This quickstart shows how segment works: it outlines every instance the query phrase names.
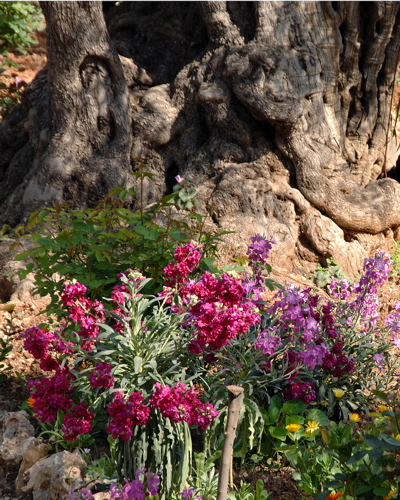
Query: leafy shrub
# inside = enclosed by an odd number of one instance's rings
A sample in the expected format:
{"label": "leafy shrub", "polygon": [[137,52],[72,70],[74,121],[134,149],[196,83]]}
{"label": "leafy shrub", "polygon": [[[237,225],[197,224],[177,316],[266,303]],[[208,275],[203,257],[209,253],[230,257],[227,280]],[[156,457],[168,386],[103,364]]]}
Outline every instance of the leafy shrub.
{"label": "leafy shrub", "polygon": [[67,285],[62,295],[62,299],[72,320],[72,330],[63,324],[54,333],[35,327],[23,333],[25,347],[38,359],[45,370],[56,370],[53,376],[30,384],[34,413],[47,432],[57,436],[59,443],[86,446],[91,442],[81,440],[93,431],[107,432],[120,442],[117,448],[117,458],[126,478],[133,479],[137,471],[144,467],[153,472],[163,471],[163,491],[181,491],[190,470],[191,456],[191,440],[188,424],[206,427],[216,415],[211,404],[201,402],[194,387],[188,387],[185,372],[188,338],[180,327],[184,316],[170,313],[170,307],[160,298],[148,296],[142,293],[148,282],[135,272],[121,277],[121,284],[115,288],[112,297],[114,308],[112,325],[104,323],[106,314],[102,304],[84,297],[85,287],[77,282]]}
{"label": "leafy shrub", "polygon": [[390,394],[379,391],[372,391],[385,404],[378,406],[379,411],[368,412],[362,426],[357,423],[362,420],[357,413],[352,415],[348,423],[331,421],[328,425],[316,430],[312,443],[304,448],[304,443],[288,455],[291,465],[298,470],[294,475],[303,490],[314,496],[315,500],[324,500],[333,496],[332,489],[340,490],[339,495],[347,499],[376,500],[398,498],[398,487],[400,476],[398,457],[400,450],[399,403],[397,399],[398,383]]}
{"label": "leafy shrub", "polygon": [[12,346],[11,342],[10,337],[7,337],[7,339],[0,338],[0,383],[4,382],[7,378],[7,372],[10,371],[11,367],[3,363],[4,362],[7,356],[12,350]]}
{"label": "leafy shrub", "polygon": [[[109,294],[112,288],[118,281],[118,275],[129,269],[136,269],[152,279],[146,292],[155,293],[161,290],[163,281],[163,269],[172,259],[176,244],[197,240],[202,243],[204,249],[200,267],[213,269],[212,261],[217,251],[217,244],[226,232],[210,233],[205,230],[206,217],[187,209],[195,204],[193,189],[186,189],[185,183],[181,182],[171,195],[164,197],[162,201],[144,209],[142,199],[136,212],[123,207],[123,201],[128,195],[136,199],[136,194],[132,189],[127,191],[120,187],[113,189],[105,199],[94,209],[70,209],[66,207],[58,207],[35,212],[31,217],[25,230],[29,232],[22,237],[34,242],[34,247],[17,254],[16,260],[30,259],[34,261],[18,271],[19,279],[24,279],[28,273],[35,272],[34,292],[42,296],[50,294],[52,302],[48,312],[63,313],[59,298],[65,280],[75,279],[86,286],[91,297],[99,299]],[[150,175],[140,170],[139,174],[141,181]],[[19,239],[17,244],[22,245]]]}
{"label": "leafy shrub", "polygon": [[16,77],[14,81],[11,81],[8,85],[4,82],[0,82],[0,121],[5,118],[11,109],[15,106],[21,102],[22,90],[26,85],[19,77]]}
{"label": "leafy shrub", "polygon": [[[396,370],[388,354],[388,333],[399,345],[400,304],[395,304],[383,330],[378,328],[378,288],[389,275],[390,258],[383,252],[365,261],[364,274],[352,288],[346,279],[332,280],[329,287],[332,299],[315,296],[310,289],[300,290],[292,286],[280,289],[271,304],[261,301],[268,278],[262,268],[272,241],[255,234],[247,252],[252,273],[239,275],[236,270],[214,273],[202,268],[202,245],[193,241],[177,247],[170,262],[163,268],[163,288],[156,296],[148,294],[150,281],[131,269],[121,274],[108,299],[109,307],[89,296],[89,289],[75,280],[65,283],[59,299],[65,310],[52,330],[36,328],[24,332],[25,346],[40,361],[43,370],[57,370],[52,377],[31,384],[34,411],[44,427],[67,445],[76,446],[97,433],[111,433],[120,471],[131,480],[143,465],[152,473],[163,471],[162,495],[179,495],[190,472],[191,437],[189,426],[196,423],[207,432],[205,452],[211,462],[218,459],[226,408],[222,395],[229,383],[245,388],[245,396],[234,453],[239,459],[271,463],[278,456],[297,464],[299,471],[309,463],[308,476],[302,475],[303,487],[316,494],[322,493],[321,475],[334,481],[337,468],[328,451],[313,462],[311,458],[319,436],[326,442],[333,428],[346,440],[349,423],[328,423],[328,415],[339,421],[353,419],[351,414],[367,406],[367,388],[382,389],[380,370],[387,361]],[[245,498],[263,498],[263,490],[249,491],[243,487],[234,493]],[[395,379],[389,370],[384,379],[388,385]],[[201,403],[200,394],[210,402]]]}
{"label": "leafy shrub", "polygon": [[23,54],[27,54],[27,49],[37,42],[29,35],[36,30],[42,30],[44,27],[44,18],[41,10],[37,3],[33,2],[11,1],[2,1],[0,4],[0,38],[2,42],[0,46],[0,55],[6,55],[9,50],[17,50]]}

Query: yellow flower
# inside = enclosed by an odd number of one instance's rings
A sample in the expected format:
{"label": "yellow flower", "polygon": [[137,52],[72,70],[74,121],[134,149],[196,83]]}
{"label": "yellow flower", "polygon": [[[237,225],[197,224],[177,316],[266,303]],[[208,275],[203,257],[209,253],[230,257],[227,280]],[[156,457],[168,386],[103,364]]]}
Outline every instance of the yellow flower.
{"label": "yellow flower", "polygon": [[396,438],[395,439],[400,441],[400,434],[397,434],[395,437],[394,435],[392,436]]}
{"label": "yellow flower", "polygon": [[301,426],[302,425],[296,424],[290,424],[285,427],[289,432],[294,433],[295,433],[300,430]]}
{"label": "yellow flower", "polygon": [[382,412],[388,411],[388,407],[384,405],[379,405],[378,408],[380,413],[384,413]]}
{"label": "yellow flower", "polygon": [[339,388],[335,388],[337,389],[332,389],[332,391],[335,397],[339,398],[343,397],[343,396],[345,393],[345,391]]}
{"label": "yellow flower", "polygon": [[354,421],[352,422],[357,422],[361,421],[361,418],[359,414],[357,413],[350,413],[349,416],[349,420]]}
{"label": "yellow flower", "polygon": [[396,492],[396,490],[392,490],[386,495],[382,496],[382,499],[385,500],[391,500],[391,499]]}
{"label": "yellow flower", "polygon": [[307,425],[305,428],[305,433],[308,435],[312,434],[315,431],[319,429],[319,426],[317,422],[313,420],[314,421],[309,421],[308,420]]}

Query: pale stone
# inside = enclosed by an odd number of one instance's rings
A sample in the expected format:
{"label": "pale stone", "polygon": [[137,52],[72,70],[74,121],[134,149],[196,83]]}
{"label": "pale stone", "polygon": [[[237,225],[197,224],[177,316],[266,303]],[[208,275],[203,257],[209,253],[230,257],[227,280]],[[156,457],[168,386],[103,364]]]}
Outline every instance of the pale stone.
{"label": "pale stone", "polygon": [[18,474],[15,485],[16,492],[19,497],[23,492],[22,488],[25,486],[26,476],[25,472],[33,466],[37,462],[47,455],[50,449],[50,446],[42,440],[34,437],[30,437],[23,443],[22,450],[22,462]]}
{"label": "pale stone", "polygon": [[23,458],[22,450],[24,442],[34,434],[34,428],[30,423],[25,412],[0,412],[0,491],[8,491],[10,484],[13,484],[18,474],[18,471]]}

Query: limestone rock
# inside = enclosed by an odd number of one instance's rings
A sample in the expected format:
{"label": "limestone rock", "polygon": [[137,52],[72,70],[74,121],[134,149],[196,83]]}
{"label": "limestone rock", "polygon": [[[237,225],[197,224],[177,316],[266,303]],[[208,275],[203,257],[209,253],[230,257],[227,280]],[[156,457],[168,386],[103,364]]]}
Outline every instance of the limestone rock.
{"label": "limestone rock", "polygon": [[22,450],[22,461],[16,481],[15,486],[17,496],[21,496],[23,492],[22,488],[26,485],[26,476],[25,472],[33,466],[37,462],[46,456],[50,450],[50,446],[42,440],[34,437],[30,437],[23,443]]}
{"label": "limestone rock", "polygon": [[19,412],[0,412],[0,491],[8,492],[11,484],[13,485],[18,473],[23,457],[23,446],[25,441],[34,435],[34,429],[27,418],[27,414],[23,411]]}
{"label": "limestone rock", "polygon": [[80,455],[66,451],[62,451],[37,462],[29,469],[24,473],[26,485],[21,488],[23,494],[28,495],[31,493],[33,500],[64,500],[68,492],[77,480],[81,479],[81,473],[86,464]]}

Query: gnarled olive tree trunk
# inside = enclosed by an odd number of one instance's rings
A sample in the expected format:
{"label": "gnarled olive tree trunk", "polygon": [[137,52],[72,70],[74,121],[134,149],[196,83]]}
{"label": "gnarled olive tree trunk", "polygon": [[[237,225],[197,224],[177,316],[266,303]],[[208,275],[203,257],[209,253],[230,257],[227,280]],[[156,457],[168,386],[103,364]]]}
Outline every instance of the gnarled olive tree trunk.
{"label": "gnarled olive tree trunk", "polygon": [[[111,46],[96,5],[77,2],[59,8],[56,1],[42,4],[48,21],[49,58],[48,88],[43,75],[27,91],[25,101],[0,127],[0,146],[4,149],[4,130],[13,130],[18,143],[0,164],[4,179],[0,186],[1,220],[17,222],[29,208],[24,200],[66,199],[89,202],[106,177],[108,184],[128,182],[129,158],[142,157],[156,180],[143,193],[150,203],[170,190],[178,173],[198,189],[202,206],[212,208],[213,221],[218,227],[237,231],[230,241],[232,253],[244,246],[248,236],[258,231],[274,237],[273,263],[295,270],[308,271],[320,258],[335,257],[348,274],[356,275],[365,256],[398,234],[400,223],[400,184],[389,176],[397,160],[396,145],[391,130],[391,102],[400,48],[400,19],[398,2],[126,2],[107,10],[106,20]],[[41,128],[39,136],[49,136],[49,142],[33,142],[39,131],[31,117],[33,108],[42,109],[45,118],[48,99],[50,103],[46,134]],[[32,159],[9,191],[3,187],[19,168],[28,140]],[[114,50],[118,51],[129,89],[131,115],[128,110],[124,80]],[[132,147],[127,131],[132,116]],[[35,105],[30,104],[33,93],[40,94]],[[82,190],[87,195],[83,198],[75,195]],[[11,214],[10,206],[22,207]]]}
{"label": "gnarled olive tree trunk", "polygon": [[[2,162],[0,169],[2,180],[0,185],[1,201],[1,219],[14,224],[34,209],[54,203],[94,204],[115,185],[128,183],[130,170],[131,120],[128,91],[118,54],[112,46],[101,9],[101,2],[43,2],[41,6],[45,16],[47,26],[48,66],[27,92],[25,107],[25,112],[17,124],[5,122],[1,134],[1,151],[13,146],[13,128],[20,135],[24,134],[26,141],[6,163]],[[23,110],[17,110],[16,116],[23,114]]]}

